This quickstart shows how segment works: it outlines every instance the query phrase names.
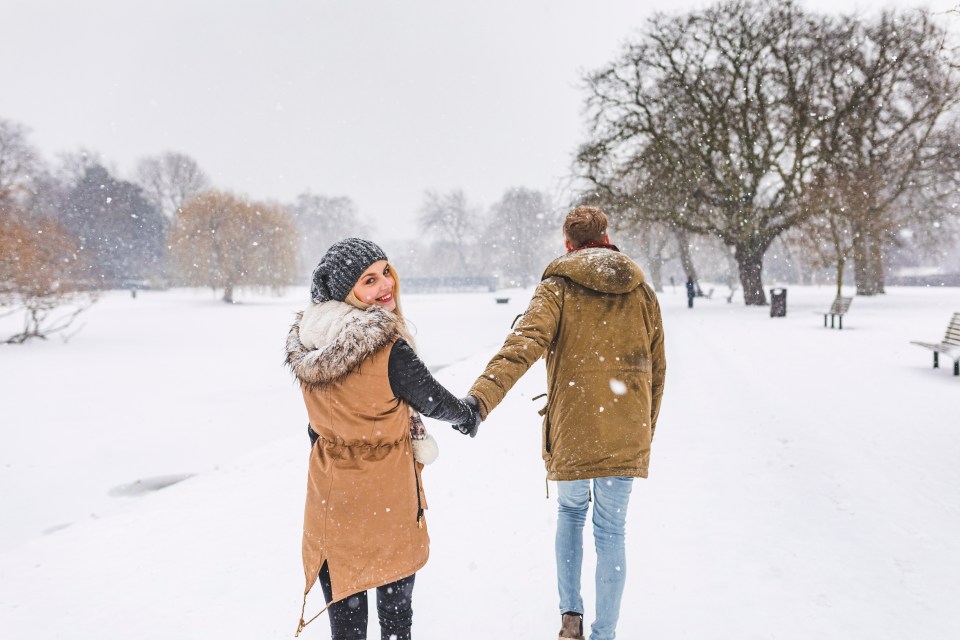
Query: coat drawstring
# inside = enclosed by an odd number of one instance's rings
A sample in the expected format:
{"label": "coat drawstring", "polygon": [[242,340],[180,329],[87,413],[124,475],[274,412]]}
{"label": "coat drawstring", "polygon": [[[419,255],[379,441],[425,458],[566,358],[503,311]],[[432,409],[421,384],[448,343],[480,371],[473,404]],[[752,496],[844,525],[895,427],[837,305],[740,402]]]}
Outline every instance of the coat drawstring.
{"label": "coat drawstring", "polygon": [[547,499],[549,499],[549,482],[548,478],[545,478],[546,496]]}
{"label": "coat drawstring", "polygon": [[313,616],[310,620],[304,621],[307,594],[305,591],[301,613],[301,614],[297,629],[295,633],[295,637],[298,637],[305,627],[314,621],[329,608],[330,604],[325,605],[315,616]]}

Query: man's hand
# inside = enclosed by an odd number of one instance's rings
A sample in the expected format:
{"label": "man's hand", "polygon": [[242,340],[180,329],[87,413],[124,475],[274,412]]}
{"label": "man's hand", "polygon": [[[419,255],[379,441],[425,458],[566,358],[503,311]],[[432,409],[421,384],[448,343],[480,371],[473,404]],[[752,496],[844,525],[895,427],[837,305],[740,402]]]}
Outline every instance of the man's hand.
{"label": "man's hand", "polygon": [[469,435],[472,438],[476,436],[480,424],[482,420],[479,410],[479,404],[476,398],[470,395],[468,395],[460,400],[470,408],[470,419],[468,422],[452,425],[452,427],[465,435]]}

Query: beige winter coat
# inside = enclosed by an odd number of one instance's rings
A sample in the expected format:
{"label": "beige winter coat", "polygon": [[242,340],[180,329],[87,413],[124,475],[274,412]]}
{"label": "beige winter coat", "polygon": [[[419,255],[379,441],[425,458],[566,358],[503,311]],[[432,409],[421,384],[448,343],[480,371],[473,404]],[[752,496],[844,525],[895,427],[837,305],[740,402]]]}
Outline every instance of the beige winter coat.
{"label": "beige winter coat", "polygon": [[310,424],[320,437],[310,452],[302,546],[305,580],[304,602],[325,560],[328,564],[334,601],[411,575],[427,563],[429,540],[423,513],[427,506],[420,476],[422,466],[414,460],[409,430],[410,408],[395,397],[388,379],[388,361],[391,347],[401,334],[396,316],[377,307],[363,311],[336,301],[314,305],[299,316],[287,337],[287,361],[300,383]]}
{"label": "beige winter coat", "polygon": [[637,265],[623,254],[608,248],[591,248],[570,253],[549,264],[528,308],[469,393],[479,399],[483,417],[493,410],[524,372],[545,353],[548,383],[541,452],[551,481],[616,476],[647,477],[652,439],[661,403],[666,368],[661,314],[657,298]]}

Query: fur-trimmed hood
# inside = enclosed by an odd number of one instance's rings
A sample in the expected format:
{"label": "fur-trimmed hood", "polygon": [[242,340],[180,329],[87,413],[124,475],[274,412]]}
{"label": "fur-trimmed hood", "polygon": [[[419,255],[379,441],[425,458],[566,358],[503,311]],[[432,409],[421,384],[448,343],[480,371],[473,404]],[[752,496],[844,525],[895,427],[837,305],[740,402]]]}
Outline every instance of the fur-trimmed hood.
{"label": "fur-trimmed hood", "polygon": [[363,310],[339,301],[329,301],[312,305],[302,312],[298,313],[286,339],[286,363],[299,381],[309,387],[319,387],[339,381],[358,368],[364,360],[402,336],[400,320],[396,315],[375,305]]}

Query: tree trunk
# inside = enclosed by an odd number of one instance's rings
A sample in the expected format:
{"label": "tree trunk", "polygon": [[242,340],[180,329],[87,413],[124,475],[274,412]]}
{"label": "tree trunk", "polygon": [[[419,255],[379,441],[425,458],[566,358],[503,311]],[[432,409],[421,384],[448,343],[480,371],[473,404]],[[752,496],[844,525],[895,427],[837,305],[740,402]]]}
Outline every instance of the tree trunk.
{"label": "tree trunk", "polygon": [[234,297],[233,299],[234,291],[234,286],[231,284],[227,284],[224,288],[223,302],[230,303],[230,304],[234,303]]}
{"label": "tree trunk", "polygon": [[845,266],[845,259],[841,256],[839,256],[836,263],[836,269],[837,267],[836,275],[837,297],[839,298],[842,294],[843,278],[843,274]]}
{"label": "tree trunk", "polygon": [[876,293],[881,294],[885,294],[885,280],[884,255],[882,239],[874,236],[871,248],[870,262],[871,276],[875,286]]}
{"label": "tree trunk", "polygon": [[464,276],[469,276],[471,272],[468,266],[467,260],[464,252],[462,247],[459,243],[456,248],[457,250]]}
{"label": "tree trunk", "polygon": [[854,274],[857,296],[870,296],[883,293],[882,264],[882,255],[877,237],[864,225],[857,225],[854,229],[853,248]]}
{"label": "tree trunk", "polygon": [[654,256],[649,263],[650,276],[655,292],[659,293],[663,293],[662,270],[662,264],[659,256]]}
{"label": "tree trunk", "polygon": [[763,251],[743,249],[737,246],[736,257],[741,285],[743,289],[744,301],[747,306],[762,306],[767,305],[765,293],[763,289],[762,276]]}
{"label": "tree trunk", "polygon": [[702,295],[699,285],[698,278],[690,250],[689,243],[689,234],[684,228],[675,230],[681,264],[686,276],[693,279],[697,295]]}

